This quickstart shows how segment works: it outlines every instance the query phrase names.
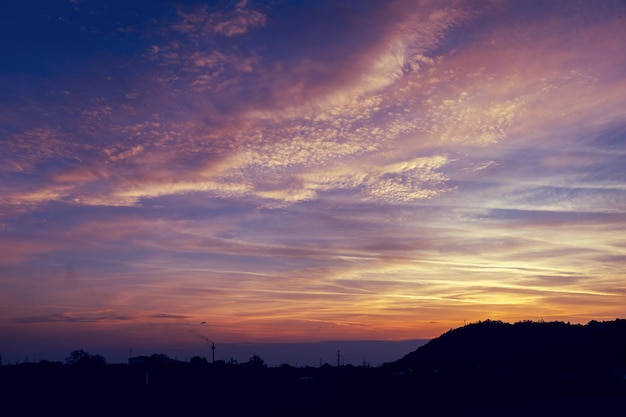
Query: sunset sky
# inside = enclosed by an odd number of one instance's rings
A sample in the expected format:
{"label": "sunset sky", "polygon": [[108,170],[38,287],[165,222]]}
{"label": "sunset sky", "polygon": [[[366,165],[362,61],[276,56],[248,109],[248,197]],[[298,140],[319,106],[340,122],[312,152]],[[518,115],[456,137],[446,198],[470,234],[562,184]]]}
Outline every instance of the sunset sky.
{"label": "sunset sky", "polygon": [[482,320],[563,320],[577,324],[626,316],[626,5],[624,1],[364,1],[323,0],[211,1],[29,0],[3,3],[0,19],[0,349],[4,359],[55,351],[172,347],[206,343],[311,342],[334,340],[397,340],[430,338],[466,322]]}

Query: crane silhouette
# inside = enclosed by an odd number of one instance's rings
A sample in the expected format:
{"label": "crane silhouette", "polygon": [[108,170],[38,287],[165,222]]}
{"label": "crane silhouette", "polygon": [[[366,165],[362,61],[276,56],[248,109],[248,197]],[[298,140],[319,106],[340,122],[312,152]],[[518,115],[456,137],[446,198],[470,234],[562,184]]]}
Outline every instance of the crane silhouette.
{"label": "crane silhouette", "polygon": [[[210,339],[203,335],[199,334],[198,335],[198,336],[207,341],[211,343],[212,355],[212,363],[216,362],[215,361],[215,343]],[[205,321],[203,321],[199,324],[201,325],[205,325],[208,323]]]}

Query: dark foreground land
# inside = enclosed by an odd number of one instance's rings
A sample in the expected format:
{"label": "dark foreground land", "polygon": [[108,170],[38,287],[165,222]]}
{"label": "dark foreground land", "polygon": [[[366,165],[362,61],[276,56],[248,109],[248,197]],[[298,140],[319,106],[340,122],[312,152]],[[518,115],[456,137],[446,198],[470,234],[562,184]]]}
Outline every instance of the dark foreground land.
{"label": "dark foreground land", "polygon": [[200,357],[187,363],[156,356],[136,359],[129,365],[107,365],[100,361],[85,361],[69,364],[45,362],[0,367],[0,390],[5,410],[17,410],[13,415],[130,415],[153,416],[165,415],[288,416],[376,415],[393,416],[622,416],[626,415],[626,319],[609,322],[592,322],[585,326],[556,323],[535,323],[527,322],[512,324],[490,321],[469,325],[446,333],[395,362],[376,368],[325,365],[319,368],[265,367],[261,359],[238,365],[223,363],[210,364]]}

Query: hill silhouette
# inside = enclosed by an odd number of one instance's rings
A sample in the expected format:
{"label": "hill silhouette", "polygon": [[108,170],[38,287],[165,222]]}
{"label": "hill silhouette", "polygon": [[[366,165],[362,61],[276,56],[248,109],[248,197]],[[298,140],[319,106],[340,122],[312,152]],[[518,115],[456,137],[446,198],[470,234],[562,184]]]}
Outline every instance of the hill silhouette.
{"label": "hill silhouette", "polygon": [[424,370],[452,371],[488,369],[557,372],[561,371],[592,372],[604,372],[626,366],[626,320],[618,320],[603,322],[592,321],[585,325],[573,325],[562,322],[537,322],[525,321],[512,324],[500,321],[486,320],[448,331],[395,362],[393,366]]}
{"label": "hill silhouette", "polygon": [[512,324],[499,321],[486,320],[449,331],[385,367],[405,379],[422,398],[428,398],[429,410],[437,415],[524,416],[531,415],[622,415],[626,402],[626,319],[603,322],[592,321],[585,325],[573,325],[561,322],[537,322],[525,321]]}
{"label": "hill silhouette", "polygon": [[255,355],[246,363],[207,362],[206,358],[195,357],[186,363],[160,354],[131,358],[128,364],[107,365],[103,357],[79,350],[72,352],[65,363],[44,361],[0,367],[0,391],[6,399],[5,408],[19,410],[19,415],[58,414],[67,415],[178,415],[209,414],[271,416],[394,415],[431,416],[484,416],[623,415],[626,403],[626,319],[608,322],[591,322],[586,325],[572,325],[560,322],[521,322],[513,324],[488,320],[451,330],[393,362],[378,367],[332,366],[327,364],[317,367],[267,366],[262,358]]}

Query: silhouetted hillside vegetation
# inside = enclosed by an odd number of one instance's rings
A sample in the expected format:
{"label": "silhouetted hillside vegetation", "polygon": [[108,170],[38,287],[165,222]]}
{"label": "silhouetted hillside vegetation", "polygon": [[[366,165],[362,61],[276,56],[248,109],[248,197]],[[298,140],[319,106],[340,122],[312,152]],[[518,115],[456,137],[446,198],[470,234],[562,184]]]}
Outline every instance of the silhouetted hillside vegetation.
{"label": "silhouetted hillside vegetation", "polygon": [[585,325],[573,325],[561,322],[520,322],[513,324],[489,320],[468,325],[445,333],[393,363],[385,365],[386,369],[411,382],[406,383],[430,401],[439,414],[460,415],[587,415],[617,415],[613,411],[624,410],[626,396],[626,319],[606,322],[593,321]]}
{"label": "silhouetted hillside vegetation", "polygon": [[626,320],[619,320],[604,322],[591,321],[586,325],[573,325],[561,322],[537,322],[525,321],[512,324],[499,321],[488,320],[468,325],[445,333],[394,363],[394,367],[409,367],[415,370],[444,370],[457,372],[462,369],[494,369],[498,370],[511,369],[522,371],[550,371],[605,372],[613,368],[626,366]]}

